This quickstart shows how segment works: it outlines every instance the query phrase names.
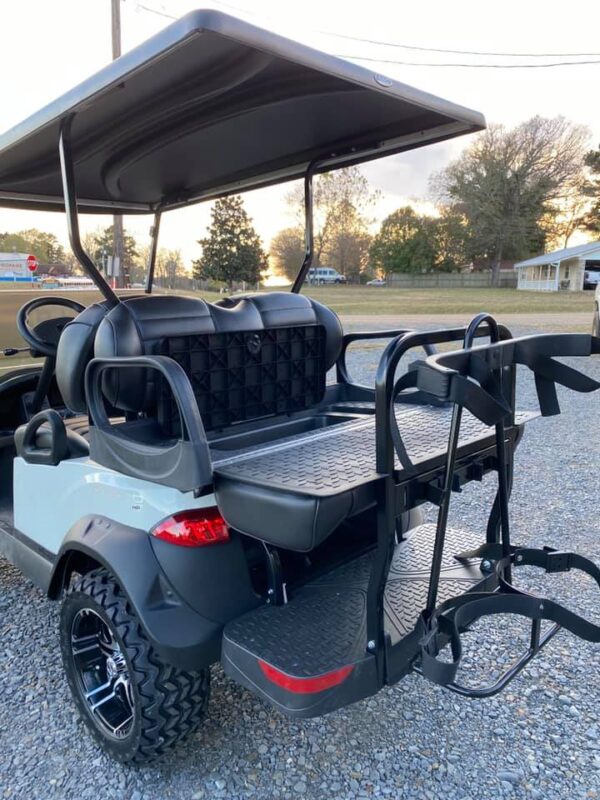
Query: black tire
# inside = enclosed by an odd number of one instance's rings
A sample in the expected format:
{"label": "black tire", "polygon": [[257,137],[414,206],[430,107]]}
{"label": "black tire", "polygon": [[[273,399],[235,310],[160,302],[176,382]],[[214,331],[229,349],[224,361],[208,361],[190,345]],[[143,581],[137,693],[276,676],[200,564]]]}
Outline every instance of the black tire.
{"label": "black tire", "polygon": [[[64,598],[60,618],[60,646],[67,680],[78,709],[94,738],[110,756],[122,762],[147,762],[167,751],[196,730],[204,717],[209,699],[210,681],[209,669],[194,673],[181,671],[161,661],[148,640],[139,621],[124,594],[112,576],[105,569],[97,569],[75,580]],[[102,712],[92,708],[94,702],[99,706],[98,697],[104,704]],[[85,639],[87,646],[75,648]],[[91,692],[96,695],[93,700],[85,695]],[[120,715],[129,718],[119,724]],[[112,691],[114,697],[103,700]],[[112,681],[110,687],[99,692]],[[93,633],[97,625],[99,633]]]}
{"label": "black tire", "polygon": [[596,305],[593,321],[592,331],[592,335],[597,336],[595,337],[600,337],[600,308]]}

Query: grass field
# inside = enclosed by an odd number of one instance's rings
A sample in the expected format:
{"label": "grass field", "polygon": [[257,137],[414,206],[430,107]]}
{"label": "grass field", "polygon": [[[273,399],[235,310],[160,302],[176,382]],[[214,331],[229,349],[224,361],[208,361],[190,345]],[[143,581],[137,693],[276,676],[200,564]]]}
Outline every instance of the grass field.
{"label": "grass field", "polygon": [[310,287],[306,293],[343,315],[385,315],[396,314],[400,315],[477,313],[483,310],[498,314],[507,313],[516,314],[567,313],[589,312],[591,317],[593,306],[593,292],[570,293],[566,292],[529,292],[512,289],[395,289],[384,287]]}
{"label": "grass field", "polygon": [[[538,293],[504,289],[395,289],[384,287],[311,287],[306,290],[307,294],[332,308],[339,314],[345,316],[359,315],[372,317],[385,316],[464,314],[473,315],[483,310],[496,314],[529,314],[533,317],[542,314],[562,314],[589,313],[591,321],[593,305],[593,292],[569,293]],[[24,288],[0,291],[0,348],[23,345],[14,327],[17,310],[29,299],[40,296],[51,296],[51,292]],[[85,305],[101,299],[98,292],[79,291],[68,293],[70,297]],[[27,357],[16,356],[9,359],[1,359],[0,369],[27,362]],[[205,294],[206,299],[215,301],[219,297],[214,292]]]}

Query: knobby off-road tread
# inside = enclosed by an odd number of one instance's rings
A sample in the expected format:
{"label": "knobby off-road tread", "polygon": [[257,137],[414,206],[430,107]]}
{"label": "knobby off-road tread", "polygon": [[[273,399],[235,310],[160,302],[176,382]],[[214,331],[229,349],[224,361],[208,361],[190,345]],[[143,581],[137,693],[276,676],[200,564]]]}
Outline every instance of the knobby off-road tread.
{"label": "knobby off-road tread", "polygon": [[[194,732],[199,726],[205,714],[208,703],[210,688],[210,673],[207,669],[196,673],[183,671],[162,662],[151,646],[135,613],[122,590],[107,570],[99,568],[75,579],[68,591],[68,597],[81,593],[86,595],[99,605],[113,625],[122,642],[131,666],[130,676],[136,692],[141,724],[138,737],[133,737],[130,748],[122,753],[111,750],[113,755],[123,761],[142,763],[157,757]],[[100,731],[91,728],[94,737],[103,747],[107,748],[107,741]],[[74,687],[71,676],[67,675],[72,691]]]}

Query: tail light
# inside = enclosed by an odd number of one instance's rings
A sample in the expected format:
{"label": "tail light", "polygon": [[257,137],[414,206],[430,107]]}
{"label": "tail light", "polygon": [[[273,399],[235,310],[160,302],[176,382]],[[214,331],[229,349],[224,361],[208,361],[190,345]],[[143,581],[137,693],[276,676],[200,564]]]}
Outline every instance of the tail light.
{"label": "tail light", "polygon": [[179,512],[162,521],[152,529],[151,534],[157,538],[170,543],[186,547],[199,547],[228,542],[230,537],[228,526],[216,507],[205,508]]}
{"label": "tail light", "polygon": [[258,659],[259,666],[266,678],[274,684],[282,688],[295,694],[309,694],[318,693],[332,688],[342,683],[350,674],[353,670],[353,665],[344,666],[336,670],[318,676],[306,678],[293,677],[279,670],[261,659]]}

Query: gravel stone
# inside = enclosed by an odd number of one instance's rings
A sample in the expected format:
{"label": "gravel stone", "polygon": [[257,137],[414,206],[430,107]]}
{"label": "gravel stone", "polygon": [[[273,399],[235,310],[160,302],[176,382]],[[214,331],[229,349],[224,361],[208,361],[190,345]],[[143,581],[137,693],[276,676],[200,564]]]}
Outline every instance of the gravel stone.
{"label": "gravel stone", "polygon": [[511,784],[515,784],[519,782],[522,776],[521,774],[511,771],[503,770],[498,772],[498,777],[501,782],[507,782]]}
{"label": "gravel stone", "polygon": [[[213,668],[213,692],[207,720],[197,735],[164,759],[139,769],[111,763],[96,746],[75,711],[63,675],[57,641],[58,608],[6,561],[0,558],[0,799],[5,800],[200,800],[222,798],[229,800],[350,800],[388,797],[399,800],[471,800],[503,797],[520,800],[587,800],[600,799],[600,752],[598,714],[600,706],[600,648],[560,632],[532,665],[499,696],[482,701],[456,697],[412,674],[374,697],[316,720],[289,720],[225,677],[220,667]],[[600,449],[598,395],[575,395],[558,389],[563,415],[530,423],[517,453],[511,516],[514,542],[573,549],[600,563],[598,484]],[[529,625],[502,617],[475,625],[465,638],[464,679],[490,679],[500,665],[506,667],[528,642]],[[598,586],[576,571],[552,576],[532,570],[517,575],[522,584],[551,596],[599,623]],[[453,497],[449,523],[483,531],[496,486],[491,477]],[[380,353],[369,345],[349,354],[350,366],[358,382],[372,383]],[[533,382],[527,379],[520,393],[521,407],[536,408]],[[600,359],[572,363],[600,380]],[[532,331],[518,328],[516,335]]]}

